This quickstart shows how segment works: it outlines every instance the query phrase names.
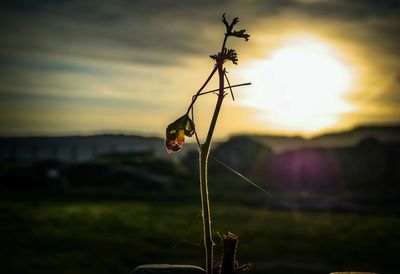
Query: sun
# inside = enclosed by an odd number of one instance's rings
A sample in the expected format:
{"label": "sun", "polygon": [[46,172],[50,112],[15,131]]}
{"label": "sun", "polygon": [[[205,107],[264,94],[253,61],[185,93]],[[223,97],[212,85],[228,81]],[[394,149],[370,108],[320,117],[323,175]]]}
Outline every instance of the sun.
{"label": "sun", "polygon": [[320,131],[337,123],[341,114],[351,111],[353,107],[345,98],[347,93],[352,90],[354,79],[351,67],[345,63],[336,51],[329,45],[315,39],[304,37],[291,37],[282,46],[274,50],[266,60],[251,63],[245,70],[245,77],[252,80],[252,93],[247,95],[243,102],[256,108],[257,116],[269,123],[269,127],[273,129],[306,134]]}

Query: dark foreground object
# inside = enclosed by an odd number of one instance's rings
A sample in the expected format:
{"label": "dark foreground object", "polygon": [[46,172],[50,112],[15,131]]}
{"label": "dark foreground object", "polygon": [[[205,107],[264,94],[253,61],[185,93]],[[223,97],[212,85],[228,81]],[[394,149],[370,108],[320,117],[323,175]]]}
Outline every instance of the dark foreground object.
{"label": "dark foreground object", "polygon": [[[241,272],[249,270],[251,266],[250,264],[246,264],[239,267],[236,259],[236,255],[238,240],[238,236],[229,232],[223,235],[222,239],[223,245],[223,250],[222,259],[221,263],[216,264],[213,269],[213,273],[228,274],[237,274]],[[151,264],[147,265],[142,265],[137,267],[131,274],[206,274],[205,270],[197,266],[189,265],[181,265],[159,264]]]}
{"label": "dark foreground object", "polygon": [[133,270],[132,274],[205,274],[205,270],[197,266],[189,265],[180,265],[160,264],[150,264],[146,265],[143,265],[139,266],[134,270]]}

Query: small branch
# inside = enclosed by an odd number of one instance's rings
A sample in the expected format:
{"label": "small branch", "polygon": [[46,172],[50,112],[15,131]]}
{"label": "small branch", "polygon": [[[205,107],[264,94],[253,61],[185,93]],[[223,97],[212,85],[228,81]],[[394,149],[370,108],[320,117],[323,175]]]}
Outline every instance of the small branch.
{"label": "small branch", "polygon": [[[231,86],[224,87],[224,89],[234,88],[238,87],[251,85],[251,83],[249,82],[246,83],[233,85]],[[218,91],[220,90],[218,89],[214,89],[212,90],[208,90],[210,91],[203,92],[197,95],[199,96],[211,93]]]}
{"label": "small branch", "polygon": [[[194,132],[195,137],[198,147],[199,151],[201,148],[201,143],[200,143],[198,135],[196,129]],[[195,123],[194,114],[194,108],[192,105],[191,112],[191,117],[193,122]]]}
{"label": "small branch", "polygon": [[186,113],[186,115],[190,113],[189,112],[193,105],[197,99],[197,98],[201,92],[212,78],[215,73],[217,70],[217,66],[215,66],[210,74],[204,83],[194,96],[193,96],[191,104],[190,104]]}
{"label": "small branch", "polygon": [[228,84],[228,88],[229,87],[233,102],[234,100],[235,102],[235,100],[232,88],[229,80],[227,76],[227,72],[225,71],[224,71],[224,76]]}

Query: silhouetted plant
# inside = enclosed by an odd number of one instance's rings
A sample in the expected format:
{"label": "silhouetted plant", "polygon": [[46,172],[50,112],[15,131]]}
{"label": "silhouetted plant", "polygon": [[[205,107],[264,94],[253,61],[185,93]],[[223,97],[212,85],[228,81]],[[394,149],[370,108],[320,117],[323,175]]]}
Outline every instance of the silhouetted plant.
{"label": "silhouetted plant", "polygon": [[[182,149],[185,138],[185,136],[190,137],[194,134],[198,145],[200,164],[200,179],[203,225],[205,253],[206,253],[206,268],[207,274],[213,273],[213,246],[209,200],[208,192],[207,165],[214,131],[223,100],[227,94],[224,89],[229,88],[233,101],[234,99],[232,88],[251,84],[247,83],[231,86],[224,65],[225,61],[230,61],[237,66],[238,60],[236,50],[226,48],[226,44],[229,37],[243,38],[247,42],[250,36],[244,29],[237,31],[232,28],[239,22],[238,18],[234,18],[229,24],[224,14],[222,17],[222,21],[226,27],[226,32],[222,44],[221,50],[216,54],[209,56],[215,61],[215,65],[205,82],[193,97],[186,113],[168,126],[166,130],[166,137],[165,144],[168,152],[176,152]],[[199,96],[212,93],[215,91],[217,95],[217,100],[212,118],[205,141],[202,144],[195,129],[194,116],[194,105]],[[219,89],[205,92],[203,90],[218,70],[219,80]],[[225,88],[225,79],[229,85]]]}

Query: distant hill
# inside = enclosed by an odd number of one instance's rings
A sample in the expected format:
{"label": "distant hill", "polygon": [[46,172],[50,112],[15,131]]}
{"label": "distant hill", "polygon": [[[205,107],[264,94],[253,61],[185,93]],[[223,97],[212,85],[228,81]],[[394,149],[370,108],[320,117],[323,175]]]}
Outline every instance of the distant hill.
{"label": "distant hill", "polygon": [[380,142],[373,138],[366,138],[354,146],[330,148],[317,147],[315,148],[305,148],[281,153],[274,158],[270,167],[272,171],[272,175],[269,179],[274,185],[275,189],[297,191],[315,191],[319,192],[334,191],[349,191],[358,190],[367,191],[368,189],[393,191],[395,189],[399,190],[400,176],[400,171],[398,168],[400,165],[400,142]]}
{"label": "distant hill", "polygon": [[[243,135],[231,137],[228,141],[215,144],[211,153],[210,166],[210,175],[216,183],[212,187],[235,188],[244,185],[241,177],[221,165],[219,160],[274,193],[338,193],[342,195],[350,193],[365,192],[377,195],[382,192],[383,197],[398,196],[400,192],[400,126],[364,126],[343,132],[323,135],[310,139],[299,137],[256,135]],[[7,168],[7,161],[24,160],[39,164],[44,160],[55,160],[68,166],[88,164],[93,160],[106,157],[113,159],[128,159],[132,156],[149,159],[152,169],[143,173],[141,169],[147,166],[135,166],[135,162],[129,162],[128,168],[116,169],[118,162],[111,159],[108,163],[111,167],[108,174],[118,175],[118,180],[134,182],[136,177],[166,185],[169,180],[173,181],[175,171],[180,167],[191,174],[198,170],[198,154],[193,143],[186,143],[183,151],[176,154],[169,154],[165,151],[163,138],[131,135],[107,135],[52,137],[0,137],[0,158]],[[94,162],[94,166],[87,165],[80,169],[71,171],[72,175],[88,171],[91,166],[92,173],[100,178],[86,181],[108,181],[109,177],[101,175],[106,169]],[[161,175],[169,175],[167,180],[152,177],[155,169],[164,171]]]}
{"label": "distant hill", "polygon": [[374,138],[379,141],[384,142],[400,142],[400,124],[395,125],[386,125],[364,126],[360,126],[350,130],[346,131],[321,135],[310,139],[306,139],[302,137],[296,136],[291,137],[285,136],[263,135],[242,135],[245,136],[252,137],[253,139],[262,144],[271,148],[276,153],[302,148],[321,147],[344,147],[353,146],[359,143],[361,140],[369,138]]}
{"label": "distant hill", "polygon": [[[185,149],[178,153],[170,155],[166,153],[164,146],[164,139],[157,137],[147,137],[135,135],[111,134],[103,134],[101,135],[77,136],[51,137],[0,137],[0,159],[7,160],[32,160],[55,159],[69,161],[85,161],[93,159],[99,154],[110,153],[149,153],[156,157],[161,158],[175,159],[183,158],[197,148],[195,143],[185,143]],[[247,145],[253,141],[262,146],[271,149],[271,153],[280,153],[305,148],[312,148],[316,147],[327,148],[336,148],[354,146],[362,140],[369,138],[373,138],[381,142],[400,142],[400,125],[382,125],[378,126],[360,126],[348,131],[327,134],[308,139],[298,136],[251,135],[239,135],[231,137],[237,143],[229,145],[231,149],[224,149],[225,152],[237,149],[244,151],[237,144],[241,139],[246,141]],[[214,149],[225,142],[215,142]],[[258,146],[251,144],[252,150]]]}
{"label": "distant hill", "polygon": [[[398,195],[400,188],[400,141],[380,141],[374,137],[366,137],[353,146],[343,142],[334,146],[318,146],[311,142],[304,140],[303,146],[316,145],[312,147],[293,148],[285,151],[274,152],[266,145],[262,145],[252,137],[236,136],[214,149],[211,154],[224,163],[263,186],[276,193],[299,193],[303,192],[316,193],[339,193],[344,194],[366,192],[376,195],[382,193]],[[228,172],[218,164],[211,161],[210,166],[210,173],[220,175],[218,181],[228,180],[226,176],[232,172]],[[230,177],[229,186],[235,181],[243,180],[239,177]],[[291,141],[287,138],[282,138],[283,142],[279,144]],[[275,138],[268,138],[267,141],[272,140],[278,142]],[[325,141],[324,145],[330,144]]]}
{"label": "distant hill", "polygon": [[310,140],[314,145],[325,146],[345,146],[354,145],[360,142],[361,140],[369,138],[374,138],[382,142],[396,142],[400,141],[400,125],[376,125],[374,126],[360,126],[350,130],[342,132],[326,134],[316,137]]}
{"label": "distant hill", "polygon": [[235,136],[237,137],[232,137],[229,141],[222,143],[215,148],[212,152],[212,156],[217,158],[221,160],[232,168],[239,172],[246,173],[250,172],[254,169],[256,169],[259,167],[253,165],[257,165],[262,168],[268,161],[273,155],[272,151],[269,147],[259,143],[251,137],[243,136]]}

